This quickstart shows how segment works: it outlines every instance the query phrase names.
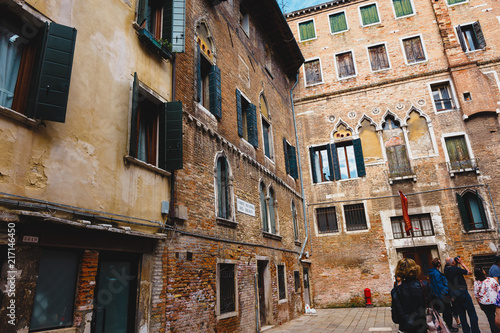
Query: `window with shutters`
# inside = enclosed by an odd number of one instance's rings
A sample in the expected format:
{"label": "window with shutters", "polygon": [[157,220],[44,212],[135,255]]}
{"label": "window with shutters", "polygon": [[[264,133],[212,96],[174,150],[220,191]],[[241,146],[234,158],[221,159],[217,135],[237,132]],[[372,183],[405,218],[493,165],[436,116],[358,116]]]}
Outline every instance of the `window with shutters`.
{"label": "window with shutters", "polygon": [[329,19],[330,29],[331,33],[334,34],[346,31],[349,29],[348,27],[346,15],[345,11],[341,11],[343,12],[334,13],[329,15]]}
{"label": "window with shutters", "polygon": [[76,36],[76,29],[51,22],[45,24],[28,15],[22,19],[35,23],[28,25],[6,8],[0,5],[0,107],[15,111],[29,118],[65,123],[65,121]]}
{"label": "window with shutters", "polygon": [[470,144],[468,141],[468,137],[464,134],[460,134],[445,134],[443,138],[446,148],[445,152],[449,171],[452,175],[457,172],[474,171],[478,171],[478,161],[474,157],[472,152],[470,149]]}
{"label": "window with shutters", "polygon": [[407,147],[403,130],[398,119],[397,121],[393,115],[387,115],[382,126],[383,130],[382,134],[389,168],[389,178],[393,180],[399,178],[405,179],[414,177],[415,175],[411,166],[407,151]]}
{"label": "window with shutters", "polygon": [[333,169],[333,164],[331,160],[331,152],[330,145],[324,145],[326,146],[310,147],[310,160],[312,169],[313,183],[319,183],[334,180]]}
{"label": "window with shutters", "polygon": [[286,272],[285,265],[281,264],[282,265],[277,265],[278,288],[278,297],[279,301],[283,301],[287,299],[286,277]]}
{"label": "window with shutters", "polygon": [[456,27],[456,30],[459,41],[463,51],[465,52],[469,52],[484,49],[486,46],[486,42],[479,21],[473,22],[474,23],[460,25]]}
{"label": "window with shutters", "polygon": [[371,69],[373,71],[379,71],[389,69],[390,65],[386,47],[386,44],[378,44],[380,45],[368,46],[368,53],[370,61]]}
{"label": "window with shutters", "polygon": [[170,58],[170,52],[184,52],[185,44],[185,0],[138,0],[137,5],[136,27],[138,31],[140,39],[150,48],[165,58]]}
{"label": "window with shutters", "polygon": [[238,88],[236,91],[237,121],[238,123],[238,135],[254,146],[256,149],[258,146],[258,136],[257,123],[256,106],[249,101],[241,92]]}
{"label": "window with shutters", "polygon": [[284,137],[283,139],[283,143],[285,162],[286,171],[292,178],[297,179],[298,179],[298,169],[296,153],[296,148],[289,143]]}
{"label": "window with shutters", "polygon": [[335,207],[327,207],[323,208],[316,208],[316,220],[318,233],[322,234],[323,233],[335,233],[339,231],[337,220],[336,211]]}
{"label": "window with shutters", "polygon": [[352,231],[367,230],[368,228],[366,215],[364,206],[363,202],[358,204],[351,204],[343,206],[344,216],[346,231]]}
{"label": "window with shutters", "polygon": [[360,19],[362,24],[360,24],[364,27],[380,23],[381,22],[380,17],[376,3],[372,3],[370,4],[364,5],[359,7],[358,6],[359,10]]}
{"label": "window with shutters", "polygon": [[393,235],[394,239],[408,238],[415,237],[431,236],[435,235],[433,228],[432,220],[430,214],[419,214],[415,215],[409,215],[412,225],[412,229],[409,236],[405,230],[405,224],[404,220],[402,216],[391,217],[391,223]]}
{"label": "window with shutters", "polygon": [[261,113],[263,144],[264,152],[265,156],[272,160],[274,160],[273,138],[271,128],[270,115],[268,105],[264,94],[261,94],[259,102]]}
{"label": "window with shutters", "polygon": [[309,86],[322,83],[323,83],[322,74],[321,63],[319,58],[317,59],[313,59],[305,61],[304,64],[305,86]]}
{"label": "window with shutters", "polygon": [[238,299],[237,268],[236,264],[229,260],[217,264],[217,316],[221,319],[236,316],[238,315]]}
{"label": "window with shutters", "polygon": [[393,9],[395,14],[396,19],[397,18],[401,18],[413,15],[414,13],[413,5],[413,1],[411,0],[392,0]]}
{"label": "window with shutters", "polygon": [[307,41],[308,40],[315,39],[316,37],[315,28],[315,24],[314,19],[312,19],[307,21],[298,23],[299,37],[299,42]]}
{"label": "window with shutters", "polygon": [[232,175],[228,161],[224,153],[219,153],[216,159],[216,173],[215,177],[216,189],[216,210],[217,218],[221,219],[234,221],[233,206],[233,188]]}
{"label": "window with shutters", "polygon": [[348,52],[339,53],[335,55],[335,59],[337,72],[337,76],[339,79],[343,79],[352,77],[356,76],[356,70],[354,58],[352,51],[346,51]]}
{"label": "window with shutters", "polygon": [[452,90],[450,81],[441,82],[435,83],[430,84],[430,88],[432,96],[434,103],[434,107],[436,112],[441,112],[446,111],[455,110],[457,105],[454,99],[454,95]]}
{"label": "window with shutters", "polygon": [[134,76],[131,121],[129,154],[132,159],[127,159],[133,162],[140,161],[139,165],[149,165],[167,171],[178,169],[182,169],[183,158],[182,149],[182,102],[167,102],[162,98],[140,82],[136,72]]}
{"label": "window with shutters", "polygon": [[402,46],[404,51],[406,64],[414,64],[423,62],[427,60],[425,49],[423,43],[421,35],[401,39]]}
{"label": "window with shutters", "polygon": [[484,206],[483,199],[476,190],[467,190],[461,195],[458,193],[456,193],[456,197],[460,213],[465,231],[479,230],[488,229],[488,223]]}

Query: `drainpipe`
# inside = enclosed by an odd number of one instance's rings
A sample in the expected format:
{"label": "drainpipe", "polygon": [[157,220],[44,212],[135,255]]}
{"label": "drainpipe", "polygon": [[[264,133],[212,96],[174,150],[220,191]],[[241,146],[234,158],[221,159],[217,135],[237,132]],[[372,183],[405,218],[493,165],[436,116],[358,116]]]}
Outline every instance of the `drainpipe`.
{"label": "drainpipe", "polygon": [[296,77],[296,81],[294,85],[291,89],[290,92],[293,120],[295,132],[295,136],[297,149],[298,165],[300,177],[301,194],[303,199],[302,201],[303,209],[304,222],[306,234],[306,237],[299,256],[299,261],[300,261],[304,252],[306,245],[308,241],[308,222],[307,218],[305,198],[304,191],[304,186],[303,182],[301,162],[300,151],[299,141],[295,116],[293,96],[293,91],[298,83],[298,78],[299,74],[297,71]]}
{"label": "drainpipe", "polygon": [[258,274],[255,274],[254,279],[255,291],[254,289],[255,295],[255,301],[256,307],[255,305],[256,317],[256,332],[259,333],[260,333],[260,324],[259,307],[259,303],[258,284]]}

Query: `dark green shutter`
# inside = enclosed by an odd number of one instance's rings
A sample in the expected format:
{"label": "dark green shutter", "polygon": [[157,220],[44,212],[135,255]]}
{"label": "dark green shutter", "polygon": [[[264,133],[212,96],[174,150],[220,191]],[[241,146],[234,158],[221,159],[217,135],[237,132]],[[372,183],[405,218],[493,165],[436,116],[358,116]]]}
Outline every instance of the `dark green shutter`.
{"label": "dark green shutter", "polygon": [[199,45],[197,45],[196,48],[196,65],[197,93],[197,101],[200,102],[202,101],[202,93],[203,95],[202,88],[202,81],[201,62],[201,50]]}
{"label": "dark green shutter", "polygon": [[484,228],[487,229],[488,227],[487,218],[486,220],[486,215],[483,203],[481,198],[477,190],[476,189],[475,193],[478,204],[478,207],[483,224]]}
{"label": "dark green shutter", "polygon": [[477,21],[472,24],[478,43],[478,48],[481,49],[485,48],[486,46],[486,42],[480,25],[479,21]]}
{"label": "dark green shutter", "polygon": [[137,23],[141,28],[145,21],[146,21],[147,17],[148,0],[138,0],[137,17]]}
{"label": "dark green shutter", "polygon": [[366,175],[366,173],[363,154],[362,149],[361,141],[359,138],[353,140],[353,145],[355,157],[358,176],[358,177],[362,177]]}
{"label": "dark green shutter", "polygon": [[329,144],[327,150],[329,159],[329,163],[330,171],[331,175],[335,177],[334,178],[329,180],[337,180],[341,179],[339,163],[338,162],[338,157],[336,148],[335,144]]}
{"label": "dark green shutter", "polygon": [[463,52],[467,52],[467,49],[465,41],[463,35],[463,33],[460,26],[457,26],[456,29],[459,41],[460,44],[463,51]]}
{"label": "dark green shutter", "polygon": [[221,77],[220,70],[215,64],[211,68],[209,75],[209,91],[210,107],[210,111],[212,114],[220,119],[222,115],[221,104]]}
{"label": "dark green shutter", "polygon": [[456,197],[459,210],[462,219],[463,225],[465,230],[468,231],[470,230],[470,224],[471,222],[467,213],[464,201],[461,195],[457,193],[456,192]]}
{"label": "dark green shutter", "polygon": [[289,154],[288,152],[290,170],[290,174],[294,179],[298,179],[298,170],[297,166],[296,149],[294,146],[289,145]]}
{"label": "dark green shutter", "polygon": [[159,168],[166,170],[175,170],[183,168],[183,147],[182,108],[182,102],[178,101],[165,103],[163,105],[163,110],[160,110],[159,143]]}
{"label": "dark green shutter", "polygon": [[258,146],[258,133],[257,122],[256,107],[255,105],[250,103],[247,108],[247,113],[248,135],[248,140],[256,149]]}
{"label": "dark green shutter", "polygon": [[238,134],[241,138],[243,135],[243,125],[242,112],[241,93],[237,88],[236,90],[236,100],[237,116]]}
{"label": "dark green shutter", "polygon": [[168,40],[172,45],[172,52],[184,52],[185,48],[185,0],[166,0],[163,9],[163,25],[162,38]]}
{"label": "dark green shutter", "polygon": [[73,59],[77,29],[53,23],[49,25],[46,25],[46,31],[41,54],[39,75],[37,80],[35,106],[33,112],[29,112],[35,119],[39,119],[64,123],[66,114]]}
{"label": "dark green shutter", "polygon": [[312,175],[313,183],[317,183],[318,181],[316,175],[316,171],[319,166],[315,164],[315,152],[313,147],[309,148],[310,157],[310,161],[312,170]]}
{"label": "dark green shutter", "polygon": [[285,161],[286,173],[289,174],[290,174],[290,169],[288,153],[288,148],[289,144],[287,142],[285,138],[283,138],[283,143],[284,155]]}
{"label": "dark green shutter", "polygon": [[131,121],[130,138],[130,147],[129,154],[134,157],[137,157],[137,152],[138,144],[137,140],[138,134],[138,113],[139,91],[139,82],[138,78],[137,73],[134,73],[133,89],[132,104]]}

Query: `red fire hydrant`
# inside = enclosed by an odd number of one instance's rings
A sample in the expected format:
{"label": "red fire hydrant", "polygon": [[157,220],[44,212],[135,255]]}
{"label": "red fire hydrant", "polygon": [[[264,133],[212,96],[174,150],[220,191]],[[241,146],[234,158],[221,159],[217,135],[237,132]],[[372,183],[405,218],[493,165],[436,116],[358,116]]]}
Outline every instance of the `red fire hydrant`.
{"label": "red fire hydrant", "polygon": [[371,301],[371,290],[369,288],[365,288],[367,289],[364,289],[364,294],[366,301],[366,307],[373,307],[373,305]]}

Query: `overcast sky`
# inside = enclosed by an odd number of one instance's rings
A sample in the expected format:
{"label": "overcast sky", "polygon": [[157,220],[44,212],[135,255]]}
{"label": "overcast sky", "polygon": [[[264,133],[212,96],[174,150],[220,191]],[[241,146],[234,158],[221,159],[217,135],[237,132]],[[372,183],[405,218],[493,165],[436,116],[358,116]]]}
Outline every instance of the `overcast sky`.
{"label": "overcast sky", "polygon": [[[312,6],[323,3],[328,2],[328,0],[285,0],[286,4],[286,6],[285,10],[287,13]],[[279,4],[282,1],[278,1]]]}

